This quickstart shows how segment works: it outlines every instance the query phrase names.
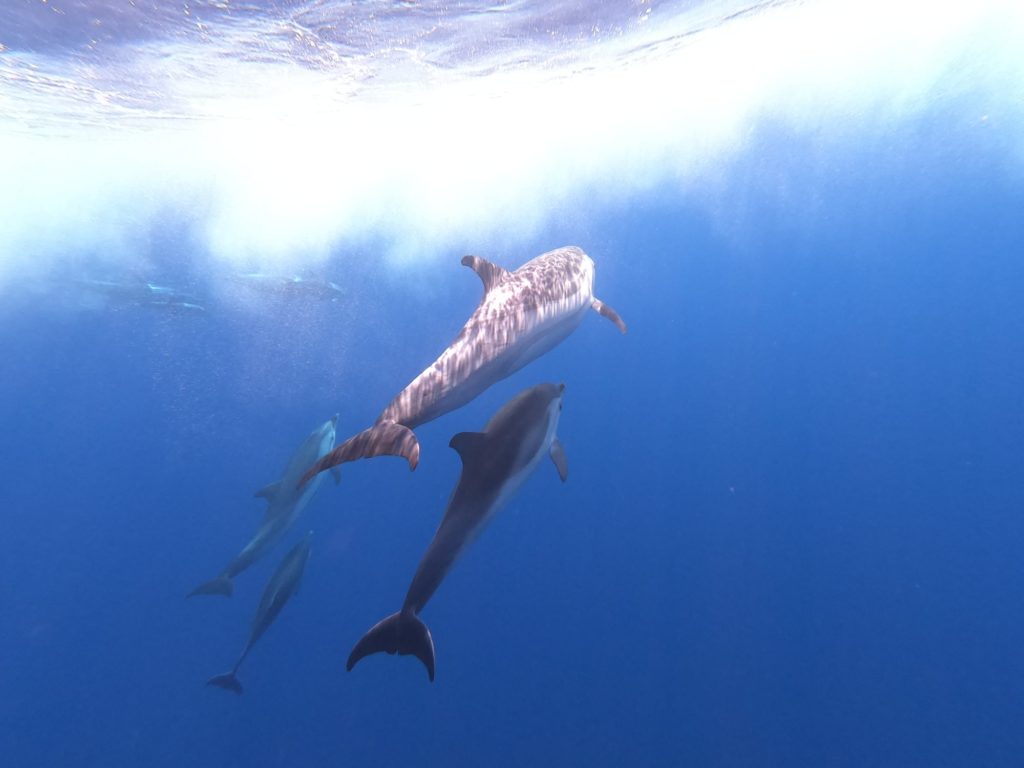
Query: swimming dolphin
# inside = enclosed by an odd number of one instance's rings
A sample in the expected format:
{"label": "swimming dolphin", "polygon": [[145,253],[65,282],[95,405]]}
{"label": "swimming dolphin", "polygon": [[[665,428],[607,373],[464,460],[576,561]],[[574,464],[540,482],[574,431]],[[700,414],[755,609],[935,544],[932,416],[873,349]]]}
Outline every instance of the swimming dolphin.
{"label": "swimming dolphin", "polygon": [[258,530],[251,540],[217,577],[196,587],[186,597],[205,594],[231,595],[233,591],[233,578],[254,563],[279,541],[298,518],[317,490],[319,483],[311,483],[299,488],[298,480],[311,465],[330,451],[334,444],[337,414],[310,433],[288,462],[280,480],[257,491],[255,495],[267,498],[268,506]]}
{"label": "swimming dolphin", "polygon": [[511,272],[476,256],[465,256],[461,262],[475,271],[483,281],[484,297],[461,331],[441,356],[395,397],[370,428],[348,439],[306,473],[302,483],[318,472],[349,461],[381,455],[404,456],[413,470],[419,461],[419,444],[413,429],[467,403],[491,386],[556,346],[576,328],[589,308],[614,322],[623,334],[627,327],[617,313],[592,295],[595,269],[593,260],[577,246],[567,246],[542,254]]}
{"label": "swimming dolphin", "polygon": [[250,635],[238,659],[230,672],[212,677],[207,681],[207,685],[214,685],[240,694],[244,691],[237,677],[238,669],[252,647],[276,618],[290,598],[297,592],[309,555],[311,532],[287,553],[265,587],[252,622]]}
{"label": "swimming dolphin", "polygon": [[355,645],[347,661],[349,672],[363,657],[380,652],[415,656],[425,665],[430,681],[434,679],[435,662],[434,647],[430,631],[418,616],[462,551],[471,543],[494,514],[519,488],[545,454],[550,454],[563,481],[567,478],[567,460],[556,435],[565,385],[541,384],[518,394],[495,414],[481,433],[465,432],[454,435],[450,443],[462,459],[462,471],[441,523],[419,565],[410,585],[401,610],[376,624]]}
{"label": "swimming dolphin", "polygon": [[333,301],[343,295],[344,291],[338,284],[323,278],[295,276],[286,276],[261,273],[245,273],[233,275],[234,280],[245,287],[265,294],[290,298],[307,298]]}
{"label": "swimming dolphin", "polygon": [[150,294],[147,300],[138,302],[140,306],[147,306],[166,309],[173,312],[205,312],[205,308],[198,301],[194,294],[171,287],[155,285],[147,282],[146,286]]}
{"label": "swimming dolphin", "polygon": [[75,278],[72,283],[96,295],[104,298],[108,307],[116,308],[150,306],[162,308],[179,309],[194,311],[205,311],[193,293],[172,287],[159,285],[140,278],[121,282],[87,278]]}

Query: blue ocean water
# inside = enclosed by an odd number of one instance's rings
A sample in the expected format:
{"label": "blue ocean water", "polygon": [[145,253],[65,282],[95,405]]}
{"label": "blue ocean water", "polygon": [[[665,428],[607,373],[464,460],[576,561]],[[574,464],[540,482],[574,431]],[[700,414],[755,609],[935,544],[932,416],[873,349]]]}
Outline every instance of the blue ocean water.
{"label": "blue ocean water", "polygon": [[[652,128],[654,164],[619,149],[562,160],[563,145],[536,144],[555,170],[531,181],[487,165],[471,190],[437,187],[441,203],[463,206],[450,215],[388,184],[374,189],[373,216],[355,196],[336,203],[357,222],[337,233],[282,192],[268,221],[259,204],[219,219],[242,196],[213,194],[204,176],[186,191],[132,198],[118,168],[107,169],[115,192],[98,208],[82,183],[77,124],[44,110],[105,57],[126,66],[105,47],[83,64],[82,29],[61,27],[59,63],[69,77],[18,91],[39,41],[56,34],[27,2],[0,32],[8,114],[2,128],[7,208],[3,216],[0,330],[4,534],[0,546],[0,760],[7,766],[578,765],[827,766],[1018,766],[1024,763],[1022,500],[1024,356],[1024,117],[1019,106],[1021,55],[991,29],[1024,29],[1011,4],[991,3],[982,25],[924,41],[899,71],[855,81],[829,69],[806,105],[738,112],[741,138],[688,150]],[[481,286],[458,259],[475,252],[510,268],[566,243],[582,246],[597,262],[595,292],[630,324],[626,337],[594,313],[560,346],[464,407],[416,430],[424,453],[415,473],[392,457],[344,465],[340,485],[325,481],[305,516],[270,556],[237,579],[234,597],[183,599],[189,588],[215,574],[252,534],[265,505],[251,494],[274,479],[308,431],[337,412],[339,440],[369,425],[394,394],[437,356],[476,306]],[[438,649],[435,683],[411,657],[371,656],[346,673],[348,650],[373,623],[397,609],[459,474],[459,458],[446,445],[455,432],[478,429],[515,393],[543,380],[567,385],[559,432],[571,465],[565,485],[546,462],[465,554],[423,613]],[[312,528],[314,547],[300,591],[241,666],[242,697],[203,685],[235,662],[265,581],[288,548]],[[257,270],[325,276],[342,288],[335,300],[254,295],[231,287],[230,274]],[[844,3],[768,4],[751,19],[716,4],[680,4],[700,16],[695,37]],[[189,293],[201,311],[116,301],[82,280],[150,281]],[[448,38],[406,36],[387,47],[376,30],[358,51],[424,50],[450,69]],[[499,5],[447,20],[450,33],[513,9],[521,43],[532,9]],[[35,136],[54,162],[36,176],[14,151]],[[264,253],[235,253],[252,228],[282,238]],[[408,126],[410,147],[367,147],[368,154],[431,155]],[[546,19],[576,40],[587,12]],[[128,16],[115,16],[125,51],[143,44]],[[877,15],[873,28],[895,25],[900,51],[919,45],[896,20]],[[907,72],[942,60],[940,74],[923,86]],[[527,68],[557,55],[528,47]],[[868,93],[818,104],[815,93]],[[777,89],[806,82],[784,68]],[[144,127],[131,141],[157,156]],[[652,120],[667,107],[631,101]],[[656,68],[664,94],[677,86]],[[274,162],[272,145],[251,163]]]}

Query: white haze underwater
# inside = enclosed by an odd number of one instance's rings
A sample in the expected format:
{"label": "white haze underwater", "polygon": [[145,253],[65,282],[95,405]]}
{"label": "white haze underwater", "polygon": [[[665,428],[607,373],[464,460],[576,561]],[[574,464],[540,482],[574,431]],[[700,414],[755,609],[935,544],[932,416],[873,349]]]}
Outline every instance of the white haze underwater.
{"label": "white haze underwater", "polygon": [[[11,297],[67,272],[134,273],[147,268],[147,237],[157,219],[188,221],[198,251],[187,256],[202,275],[241,271],[292,272],[344,264],[347,254],[374,253],[397,271],[426,260],[456,258],[468,248],[509,254],[559,217],[598,217],[637,196],[671,190],[732,236],[743,237],[745,200],[730,194],[731,169],[750,161],[758,131],[769,128],[805,136],[822,158],[886,139],[938,105],[951,120],[952,140],[975,131],[999,132],[1009,173],[1020,174],[1024,146],[1024,4],[1010,0],[968,3],[825,0],[818,2],[593,4],[575,10],[572,26],[558,36],[543,24],[561,5],[507,3],[488,5],[362,4],[361,23],[347,28],[324,21],[324,3],[267,5],[268,13],[231,16],[231,4],[167,4],[159,32],[131,41],[105,40],[43,50],[16,49],[0,38],[0,291]],[[776,196],[792,218],[814,217],[814,189],[789,189],[769,175],[746,180],[748,193]],[[320,12],[320,38],[302,24]],[[204,20],[199,8],[222,11],[215,21]]]}

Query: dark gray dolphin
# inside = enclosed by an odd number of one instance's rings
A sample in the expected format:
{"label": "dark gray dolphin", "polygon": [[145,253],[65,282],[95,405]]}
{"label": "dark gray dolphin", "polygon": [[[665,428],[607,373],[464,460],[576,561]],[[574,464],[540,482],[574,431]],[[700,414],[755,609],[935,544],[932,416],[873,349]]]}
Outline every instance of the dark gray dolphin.
{"label": "dark gray dolphin", "polygon": [[464,405],[491,386],[556,346],[578,326],[589,308],[612,320],[623,334],[627,327],[615,311],[593,296],[594,261],[578,247],[567,246],[542,254],[511,272],[473,255],[464,257],[462,263],[477,272],[484,285],[484,297],[461,331],[441,356],[392,400],[372,427],[350,438],[318,462],[303,478],[303,483],[318,472],[348,461],[382,455],[403,456],[414,470],[419,460],[419,443],[412,429]]}
{"label": "dark gray dolphin", "polygon": [[563,481],[567,478],[567,461],[555,434],[562,405],[564,385],[540,384],[519,394],[500,409],[480,433],[465,432],[455,435],[450,443],[462,460],[462,471],[441,523],[412,580],[401,610],[378,623],[355,644],[347,662],[348,671],[363,657],[380,652],[416,656],[426,667],[430,680],[434,680],[435,658],[430,629],[417,617],[458,557],[507,499],[515,493],[546,453],[551,456]]}
{"label": "dark gray dolphin", "polygon": [[302,513],[316,492],[320,482],[315,482],[299,487],[299,478],[320,458],[329,452],[334,445],[337,414],[312,431],[289,460],[280,480],[257,491],[255,495],[267,499],[268,505],[258,531],[243,549],[225,568],[217,577],[198,586],[187,595],[216,594],[230,596],[233,591],[233,578],[258,560],[282,538]]}
{"label": "dark gray dolphin", "polygon": [[307,536],[287,553],[265,587],[259,604],[252,621],[250,635],[238,659],[230,672],[210,678],[206,684],[231,690],[238,694],[244,692],[237,676],[238,669],[252,647],[277,617],[287,602],[297,591],[309,556],[311,531]]}

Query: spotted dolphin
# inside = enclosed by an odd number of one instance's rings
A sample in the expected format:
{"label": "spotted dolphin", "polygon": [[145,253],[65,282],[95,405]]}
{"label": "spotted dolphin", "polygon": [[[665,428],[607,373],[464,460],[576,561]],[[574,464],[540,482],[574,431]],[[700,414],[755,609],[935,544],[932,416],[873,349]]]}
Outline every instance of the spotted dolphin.
{"label": "spotted dolphin", "polygon": [[254,644],[275,620],[285,605],[298,589],[309,556],[311,532],[287,553],[265,587],[251,625],[250,635],[238,659],[230,672],[210,678],[206,684],[231,690],[238,694],[244,692],[237,676],[237,671]]}
{"label": "spotted dolphin", "polygon": [[566,246],[543,254],[510,272],[477,256],[465,256],[461,263],[473,269],[483,281],[484,294],[480,303],[449,348],[392,400],[372,427],[353,436],[318,462],[303,478],[303,482],[316,473],[345,462],[382,455],[396,455],[406,458],[412,470],[418,464],[420,448],[413,429],[469,402],[492,385],[536,359],[564,340],[580,323],[589,308],[614,322],[623,334],[627,327],[616,312],[593,295],[595,268],[593,260],[577,246]]}
{"label": "spotted dolphin", "polygon": [[[299,488],[299,478],[318,460],[334,447],[337,417],[336,415],[312,431],[288,461],[280,480],[257,491],[255,495],[267,499],[268,505],[258,530],[251,540],[217,577],[198,586],[187,595],[216,594],[230,596],[233,591],[233,578],[258,560],[282,538],[302,513],[316,492],[320,478]],[[335,471],[336,482],[339,477]]]}
{"label": "spotted dolphin", "polygon": [[456,560],[503,504],[517,491],[546,453],[551,456],[562,480],[566,480],[568,469],[564,452],[556,436],[564,389],[564,385],[540,384],[519,394],[500,409],[481,432],[463,432],[454,436],[449,444],[461,455],[462,471],[441,523],[414,575],[401,610],[378,623],[365,634],[354,647],[347,661],[348,671],[365,656],[380,652],[416,656],[426,667],[430,681],[434,680],[435,662],[434,646],[430,632],[418,615],[435,592]]}

